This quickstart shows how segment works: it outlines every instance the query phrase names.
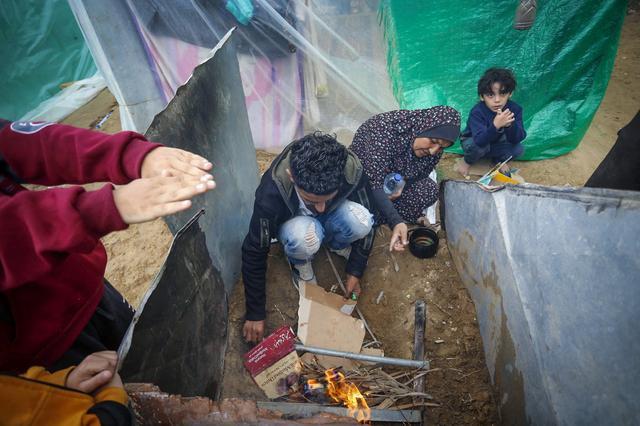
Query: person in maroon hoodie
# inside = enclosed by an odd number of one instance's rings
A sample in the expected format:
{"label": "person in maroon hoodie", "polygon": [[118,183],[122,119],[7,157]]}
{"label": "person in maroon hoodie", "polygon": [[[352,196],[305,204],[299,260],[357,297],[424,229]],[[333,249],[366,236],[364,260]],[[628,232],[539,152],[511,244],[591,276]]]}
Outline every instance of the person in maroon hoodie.
{"label": "person in maroon hoodie", "polygon": [[[21,371],[37,364],[56,371],[76,364],[93,352],[117,349],[134,312],[123,298],[104,278],[107,256],[100,239],[109,233],[127,228],[128,224],[140,223],[188,209],[193,197],[214,188],[210,162],[195,154],[149,142],[141,134],[125,131],[112,135],[53,123],[9,122],[0,119],[0,371]],[[65,184],[83,184],[93,182],[110,182],[99,189],[90,191],[80,186],[67,186],[29,192],[21,183],[54,186]]]}

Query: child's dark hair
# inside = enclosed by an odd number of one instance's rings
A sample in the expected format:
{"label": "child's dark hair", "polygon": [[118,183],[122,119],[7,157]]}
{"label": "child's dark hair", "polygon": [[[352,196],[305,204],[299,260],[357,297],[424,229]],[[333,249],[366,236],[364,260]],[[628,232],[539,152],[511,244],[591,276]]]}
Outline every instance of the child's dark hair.
{"label": "child's dark hair", "polygon": [[490,68],[483,74],[478,83],[478,95],[480,96],[493,94],[492,87],[494,83],[499,83],[501,87],[499,93],[504,94],[513,93],[516,88],[516,80],[512,71],[504,68]]}
{"label": "child's dark hair", "polygon": [[290,152],[290,170],[295,184],[303,190],[316,195],[327,195],[337,190],[341,184],[344,177],[344,169],[348,154],[346,147],[340,144],[334,136],[317,131],[297,140],[293,143]]}

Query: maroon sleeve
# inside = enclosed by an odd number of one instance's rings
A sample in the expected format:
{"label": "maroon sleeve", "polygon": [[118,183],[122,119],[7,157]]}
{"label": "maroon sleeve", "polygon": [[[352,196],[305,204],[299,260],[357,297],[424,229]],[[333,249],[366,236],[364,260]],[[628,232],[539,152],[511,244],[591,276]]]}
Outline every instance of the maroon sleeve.
{"label": "maroon sleeve", "polygon": [[0,223],[0,290],[4,291],[34,280],[50,271],[65,260],[69,253],[89,253],[96,247],[100,238],[110,232],[126,228],[115,206],[112,185],[106,185],[97,191],[86,191],[81,187],[56,188],[39,191],[21,191],[11,197],[0,197],[0,209],[2,216]]}
{"label": "maroon sleeve", "polygon": [[0,155],[6,162],[14,175],[24,182],[44,185],[79,184],[94,182],[112,182],[118,184],[124,184],[140,177],[140,171],[143,159],[148,152],[160,145],[146,141],[145,137],[135,132],[124,131],[113,135],[54,123],[39,123],[15,122],[0,129]]}

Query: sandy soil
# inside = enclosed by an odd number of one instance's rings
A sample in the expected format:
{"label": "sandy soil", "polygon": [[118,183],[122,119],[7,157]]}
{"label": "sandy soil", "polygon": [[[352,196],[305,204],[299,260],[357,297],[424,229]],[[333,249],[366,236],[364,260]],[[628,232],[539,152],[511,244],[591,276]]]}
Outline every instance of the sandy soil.
{"label": "sandy soil", "polygon": [[[435,258],[420,261],[407,254],[397,255],[400,271],[396,273],[384,246],[389,234],[385,237],[378,236],[363,283],[364,292],[359,305],[378,338],[383,341],[387,355],[399,357],[411,357],[413,334],[413,305],[416,299],[426,299],[428,310],[428,322],[425,343],[432,370],[427,376],[427,390],[439,406],[429,409],[428,422],[436,424],[497,424],[499,419],[484,357],[473,304],[458,277],[446,245],[446,235],[442,235],[440,250]],[[548,185],[582,186],[615,142],[617,131],[635,115],[640,105],[640,83],[637,78],[640,67],[640,13],[627,14],[613,73],[603,101],[588,131],[579,147],[567,155],[551,160],[516,163],[526,181]],[[107,236],[104,240],[110,258],[106,276],[127,298],[133,305],[137,305],[160,266],[169,247],[171,236],[164,222],[158,220]],[[248,348],[240,337],[244,304],[241,282],[235,289],[230,299],[229,345],[225,369],[224,396],[248,396],[262,399],[263,395],[252,383],[242,367],[240,357]],[[296,325],[297,293],[291,284],[288,268],[280,248],[274,246],[271,252],[268,273],[268,307],[267,330],[271,331],[283,323]],[[111,133],[120,130],[118,108],[112,96],[106,91],[64,121],[82,127],[91,128],[110,111],[114,111],[101,130]],[[314,263],[321,284],[328,289],[336,280],[323,252]],[[451,167],[458,156],[447,154],[441,163],[439,173],[444,176],[455,177]],[[258,151],[259,166],[262,172],[268,165],[272,155]],[[343,270],[344,260],[333,256],[339,271]],[[382,290],[384,294],[379,305],[374,302]],[[631,7],[638,9],[636,0]]]}

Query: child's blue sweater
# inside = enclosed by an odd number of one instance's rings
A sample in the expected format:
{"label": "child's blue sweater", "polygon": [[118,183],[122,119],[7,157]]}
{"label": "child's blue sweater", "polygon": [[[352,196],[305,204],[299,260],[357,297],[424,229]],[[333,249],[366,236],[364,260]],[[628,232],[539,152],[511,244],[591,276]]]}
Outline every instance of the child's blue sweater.
{"label": "child's blue sweater", "polygon": [[461,139],[472,137],[475,144],[482,147],[499,141],[502,135],[505,135],[508,142],[515,145],[525,139],[526,135],[523,124],[522,117],[523,109],[515,102],[509,100],[505,107],[514,113],[514,121],[511,126],[500,129],[496,129],[493,123],[496,113],[490,109],[481,101],[476,104],[471,111],[467,123],[467,127],[461,135]]}

